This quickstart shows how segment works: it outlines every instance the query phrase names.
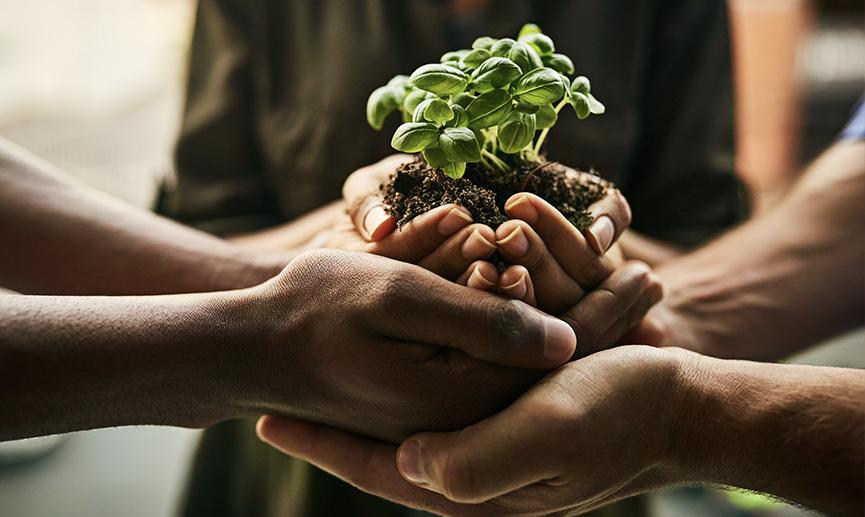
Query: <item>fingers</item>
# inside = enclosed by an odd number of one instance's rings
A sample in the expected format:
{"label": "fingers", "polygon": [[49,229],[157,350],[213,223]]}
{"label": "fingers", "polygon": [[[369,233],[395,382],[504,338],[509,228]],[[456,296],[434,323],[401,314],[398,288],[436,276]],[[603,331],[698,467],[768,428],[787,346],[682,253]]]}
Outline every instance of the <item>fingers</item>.
{"label": "fingers", "polygon": [[[428,211],[414,218],[399,230],[390,234],[371,244],[369,252],[397,260],[415,263],[435,250],[458,232],[473,222],[471,216],[466,209],[453,204],[447,204]],[[467,265],[470,261],[464,264],[460,271]]]}
{"label": "fingers", "polygon": [[496,267],[490,262],[480,260],[473,263],[456,279],[456,283],[475,289],[486,291],[492,291],[498,284],[500,275]]}
{"label": "fingers", "polygon": [[408,483],[399,473],[395,464],[396,447],[390,444],[369,439],[323,425],[280,417],[264,416],[258,420],[256,431],[261,440],[286,454],[305,460],[366,492],[389,499],[401,504],[442,514],[465,514],[467,509],[436,494]]}
{"label": "fingers", "polygon": [[545,479],[554,478],[557,474],[549,459],[549,431],[535,412],[521,410],[520,400],[516,404],[493,416],[461,431],[453,432],[423,432],[408,438],[397,451],[397,465],[400,473],[406,479],[419,486],[444,495],[449,500],[461,503],[481,503]]}
{"label": "fingers", "polygon": [[662,291],[658,280],[646,265],[640,262],[629,262],[615,272],[596,289],[590,292],[578,303],[561,317],[571,325],[578,337],[578,348],[576,357],[581,357],[612,346],[632,327],[637,324],[650,307],[660,300]]}
{"label": "fingers", "polygon": [[348,208],[349,214],[356,229],[367,241],[378,241],[391,233],[395,228],[395,219],[386,213],[379,194],[380,187],[399,166],[412,160],[409,155],[392,155],[372,165],[359,169],[349,176],[343,186],[343,198]]}
{"label": "fingers", "polygon": [[536,289],[537,302],[542,309],[549,313],[556,314],[572,306],[583,296],[584,291],[564,269],[548,250],[544,242],[529,224],[520,220],[508,220],[496,230],[496,242],[501,255],[512,264],[524,266],[530,275]]}
{"label": "fingers", "polygon": [[463,228],[417,263],[418,265],[447,279],[454,279],[464,272],[469,265],[478,260],[488,258],[496,251],[495,234],[492,229],[487,226],[479,224],[472,224]]}
{"label": "fingers", "polygon": [[596,286],[613,271],[614,267],[611,261],[597,252],[586,239],[557,209],[541,198],[533,194],[519,193],[511,197],[505,205],[505,210],[510,217],[524,221],[530,225],[543,241],[556,260],[568,274],[573,279],[585,290]]}
{"label": "fingers", "polygon": [[498,292],[510,298],[522,301],[533,306],[537,306],[533,281],[529,272],[525,267],[517,265],[509,267],[505,272],[501,274],[499,281]]}
{"label": "fingers", "polygon": [[609,189],[607,195],[599,201],[588,207],[594,219],[586,234],[587,241],[599,255],[603,255],[628,227],[631,221],[631,211],[627,202],[618,189]]}
{"label": "fingers", "polygon": [[547,315],[521,302],[508,300],[449,282],[431,273],[415,267],[406,267],[390,273],[386,291],[371,301],[369,317],[374,319],[384,335],[401,340],[453,347],[481,360],[508,366],[539,369],[551,368],[562,364],[570,358],[576,348],[575,335],[570,326],[558,319]]}

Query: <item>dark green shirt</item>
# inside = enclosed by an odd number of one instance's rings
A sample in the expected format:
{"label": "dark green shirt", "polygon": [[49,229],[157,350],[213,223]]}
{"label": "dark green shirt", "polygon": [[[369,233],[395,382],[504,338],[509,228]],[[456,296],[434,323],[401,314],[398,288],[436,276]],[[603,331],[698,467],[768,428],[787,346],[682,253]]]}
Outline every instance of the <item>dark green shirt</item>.
{"label": "dark green shirt", "polygon": [[[353,170],[393,152],[388,143],[397,120],[378,133],[366,126],[365,105],[368,94],[396,74],[407,73],[455,48],[468,47],[476,35],[514,36],[524,22],[536,22],[555,40],[558,50],[572,57],[578,73],[591,77],[593,92],[607,105],[607,114],[584,121],[564,115],[549,136],[549,158],[581,169],[594,168],[618,184],[632,205],[635,228],[651,236],[687,245],[695,244],[735,223],[743,213],[740,186],[733,173],[731,75],[725,1],[717,0],[494,1],[492,10],[456,20],[446,12],[447,3],[433,0],[200,0],[196,19],[182,131],[176,152],[176,177],[163,188],[159,210],[186,223],[217,233],[249,231],[286,222],[340,196],[341,183]],[[197,457],[185,509],[188,515],[404,515],[400,508],[369,497],[314,469],[310,469],[257,442],[250,422],[231,422],[208,430]]]}

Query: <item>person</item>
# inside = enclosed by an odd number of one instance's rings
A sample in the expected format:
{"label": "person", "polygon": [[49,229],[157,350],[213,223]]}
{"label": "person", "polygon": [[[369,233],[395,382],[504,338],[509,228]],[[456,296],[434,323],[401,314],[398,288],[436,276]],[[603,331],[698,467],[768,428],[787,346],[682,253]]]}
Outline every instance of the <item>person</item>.
{"label": "person", "polygon": [[[745,213],[741,186],[732,170],[732,102],[726,1],[675,1],[531,2],[523,0],[356,2],[295,0],[288,2],[201,0],[198,4],[190,60],[183,123],[176,150],[176,173],[162,189],[158,211],[188,225],[222,236],[247,249],[264,253],[320,244],[322,231],[330,231],[335,218],[344,220],[339,191],[347,174],[389,155],[392,124],[379,133],[368,128],[363,111],[369,92],[392,76],[438,60],[445,51],[468,46],[477,35],[514,35],[525,22],[537,22],[591,81],[610,109],[602,118],[580,122],[562,119],[550,136],[547,156],[570,166],[596,169],[619,186],[633,208],[635,231],[623,231],[619,247],[626,258],[656,264],[734,225]],[[197,453],[181,512],[187,515],[406,515],[408,511],[363,494],[328,475],[295,462],[257,441],[252,421],[232,421],[207,429]],[[504,278],[499,286],[516,285],[510,295],[528,295],[527,273]],[[608,328],[584,326],[578,345],[611,338],[600,334]],[[512,228],[476,228],[485,241],[473,241],[489,251],[499,232]],[[633,514],[641,504],[633,501],[625,512]],[[475,272],[474,287],[496,279],[481,280]],[[461,233],[456,239],[468,239],[474,231]]]}
{"label": "person", "polygon": [[659,271],[671,294],[648,314],[658,322],[634,337],[655,346],[635,345],[608,349],[560,367],[501,413],[457,432],[422,432],[395,446],[304,421],[263,416],[257,428],[262,439],[286,452],[309,461],[367,491],[406,504],[448,515],[508,515],[581,513],[627,496],[682,483],[708,483],[764,492],[829,514],[860,515],[865,499],[865,372],[853,369],[775,364],[714,358],[678,346],[717,356],[773,360],[865,323],[865,270],[865,204],[865,103],[861,105],[841,139],[812,164],[784,200],[767,213],[697,251],[664,265]]}

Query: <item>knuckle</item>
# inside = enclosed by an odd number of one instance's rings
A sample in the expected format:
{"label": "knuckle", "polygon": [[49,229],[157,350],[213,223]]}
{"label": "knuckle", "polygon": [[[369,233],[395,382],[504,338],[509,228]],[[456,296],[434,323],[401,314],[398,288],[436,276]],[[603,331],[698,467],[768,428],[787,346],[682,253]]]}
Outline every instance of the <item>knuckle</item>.
{"label": "knuckle", "polygon": [[515,300],[497,300],[487,306],[486,314],[489,322],[497,332],[498,341],[497,345],[503,345],[517,347],[532,339],[541,338],[539,329],[534,331],[536,326],[532,325],[526,312],[526,308],[522,302]]}
{"label": "knuckle", "polygon": [[560,318],[570,325],[574,331],[577,338],[577,344],[574,357],[578,359],[589,355],[602,348],[599,346],[600,338],[599,332],[596,328],[596,325],[586,324],[579,319],[566,314]]}

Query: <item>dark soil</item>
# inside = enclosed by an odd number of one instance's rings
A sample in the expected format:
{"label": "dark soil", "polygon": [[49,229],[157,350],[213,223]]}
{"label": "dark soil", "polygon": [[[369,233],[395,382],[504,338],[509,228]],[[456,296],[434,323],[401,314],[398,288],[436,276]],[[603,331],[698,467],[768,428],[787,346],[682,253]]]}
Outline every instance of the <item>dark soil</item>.
{"label": "dark soil", "polygon": [[612,184],[592,173],[576,175],[557,162],[515,164],[507,173],[488,169],[479,164],[469,164],[465,176],[457,180],[448,177],[419,158],[414,162],[401,166],[388,182],[381,187],[388,209],[397,219],[400,228],[413,218],[429,210],[448,203],[459,204],[470,211],[475,222],[485,224],[494,229],[508,219],[504,211],[504,203],[514,194],[521,192],[534,193],[551,203],[579,230],[584,231],[592,221],[588,207],[603,197],[606,191]]}

